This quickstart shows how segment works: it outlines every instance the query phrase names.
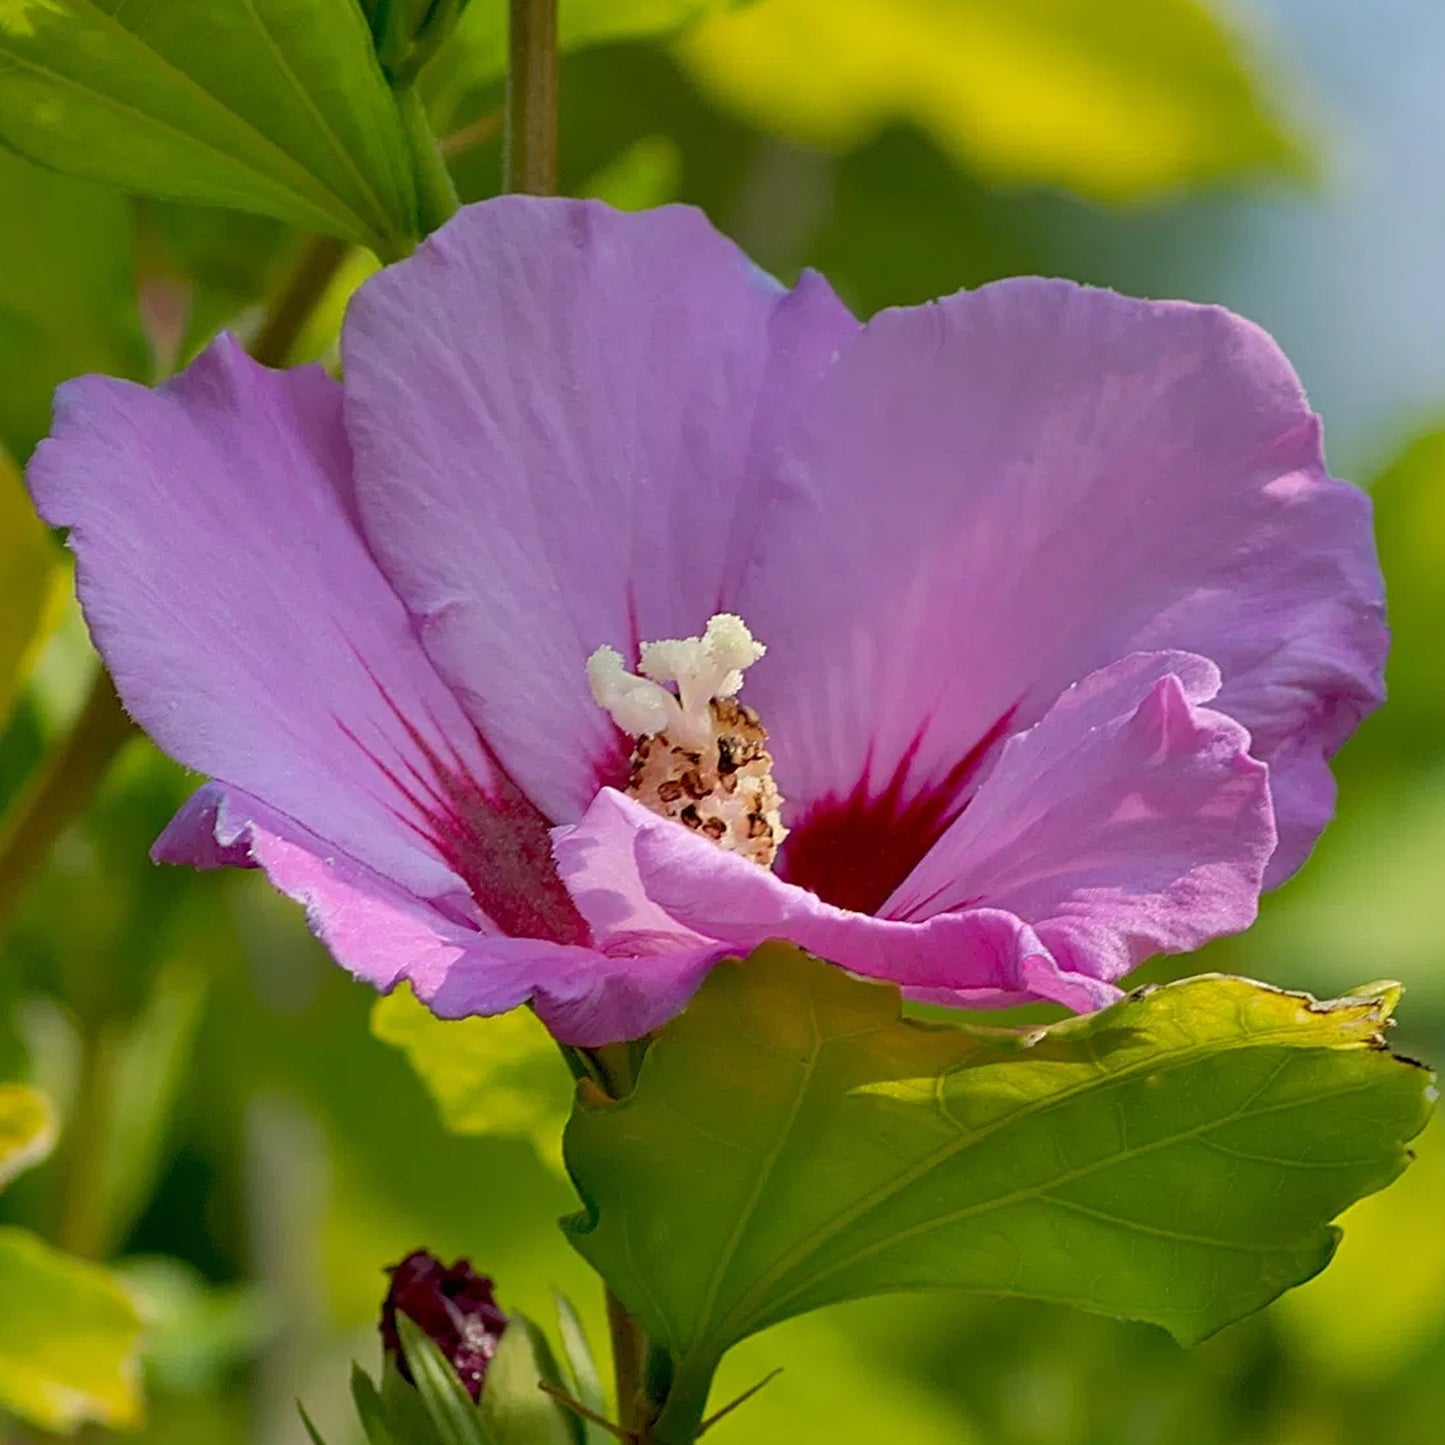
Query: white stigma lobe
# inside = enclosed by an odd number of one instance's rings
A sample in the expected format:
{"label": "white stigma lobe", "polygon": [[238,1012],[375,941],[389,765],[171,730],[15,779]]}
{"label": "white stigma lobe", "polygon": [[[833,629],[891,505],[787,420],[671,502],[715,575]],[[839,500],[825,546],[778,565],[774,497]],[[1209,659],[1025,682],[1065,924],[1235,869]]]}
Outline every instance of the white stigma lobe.
{"label": "white stigma lobe", "polygon": [[767,651],[737,615],[719,614],[710,619],[702,636],[643,643],[637,674],[628,671],[614,648],[598,647],[587,661],[587,674],[592,695],[623,731],[639,739],[632,757],[627,792],[651,809],[768,868],[786,834],[780,815],[782,800],[774,781],[765,732],[755,711],[734,701],[744,682],[743,673]]}

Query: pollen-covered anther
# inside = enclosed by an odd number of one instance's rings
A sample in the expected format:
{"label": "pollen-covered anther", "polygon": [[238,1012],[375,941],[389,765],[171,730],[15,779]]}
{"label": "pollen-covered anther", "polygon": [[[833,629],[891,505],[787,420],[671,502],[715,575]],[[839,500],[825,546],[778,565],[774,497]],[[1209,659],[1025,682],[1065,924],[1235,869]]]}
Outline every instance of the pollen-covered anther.
{"label": "pollen-covered anther", "polygon": [[593,696],[624,731],[640,739],[631,757],[627,793],[653,810],[768,868],[786,834],[765,731],[755,711],[735,700],[746,669],[766,652],[739,617],[721,613],[710,620],[702,636],[645,643],[640,648],[639,676],[626,671],[620,654],[610,647],[597,648],[586,665]]}

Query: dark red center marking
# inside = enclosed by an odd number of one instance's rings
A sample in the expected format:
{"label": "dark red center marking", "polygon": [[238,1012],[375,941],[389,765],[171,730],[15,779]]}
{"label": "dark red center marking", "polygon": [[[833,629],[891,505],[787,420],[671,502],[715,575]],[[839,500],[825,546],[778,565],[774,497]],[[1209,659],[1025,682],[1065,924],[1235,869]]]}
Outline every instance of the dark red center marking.
{"label": "dark red center marking", "polygon": [[429,843],[464,884],[480,909],[507,935],[585,946],[592,935],[559,876],[552,853],[547,820],[515,782],[480,735],[478,741],[487,758],[491,778],[483,786],[449,742],[444,757],[398,707],[382,684],[372,679],[415,750],[414,758],[399,751],[395,763],[388,763],[343,724],[341,729],[371,760],[411,808],[392,807],[393,814],[403,825]]}
{"label": "dark red center marking", "polygon": [[[970,784],[1010,730],[1017,708],[1016,703],[952,766],[942,780],[918,792],[910,789],[908,776],[926,734],[922,727],[883,786],[870,783],[867,759],[859,781],[848,795],[824,797],[794,825],[779,854],[778,872],[786,881],[807,888],[830,905],[874,915],[970,802]],[[786,796],[786,778],[779,781]]]}

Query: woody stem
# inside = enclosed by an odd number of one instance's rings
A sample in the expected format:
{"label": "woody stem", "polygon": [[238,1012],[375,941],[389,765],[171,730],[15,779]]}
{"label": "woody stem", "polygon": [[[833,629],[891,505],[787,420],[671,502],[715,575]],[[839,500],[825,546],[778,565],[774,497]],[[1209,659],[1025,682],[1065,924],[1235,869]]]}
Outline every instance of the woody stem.
{"label": "woody stem", "polygon": [[509,46],[504,155],[504,186],[507,191],[538,195],[556,194],[557,182],[558,134],[558,0],[510,0]]}

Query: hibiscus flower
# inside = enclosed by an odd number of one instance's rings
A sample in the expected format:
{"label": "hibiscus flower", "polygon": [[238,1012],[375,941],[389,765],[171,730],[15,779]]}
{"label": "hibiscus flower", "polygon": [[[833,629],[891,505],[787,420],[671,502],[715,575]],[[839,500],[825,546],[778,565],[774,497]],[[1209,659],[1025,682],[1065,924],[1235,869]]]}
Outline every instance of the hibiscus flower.
{"label": "hibiscus flower", "polygon": [[816,274],[785,290],[686,207],[627,216],[595,203],[510,197],[471,207],[359,291],[344,326],[342,382],[315,367],[272,372],[225,338],[157,390],[96,376],[67,383],[28,478],[43,516],[70,531],[85,614],[128,709],[164,750],[209,778],[155,846],[159,860],[261,867],[350,971],[383,990],[405,979],[442,1016],[496,1013],[530,1001],[561,1040],[586,1046],[644,1034],[680,1009],[715,960],[778,937],[921,998],[977,1007],[1043,997],[1082,1011],[1108,1003],[1132,966],[1248,926],[1261,888],[1297,868],[1333,807],[1328,758],[1381,695],[1382,601],[1365,496],[1324,472],[1319,427],[1287,362],[1267,334],[1219,308],[1138,301],[1060,281],[1016,278],[860,323]]}

